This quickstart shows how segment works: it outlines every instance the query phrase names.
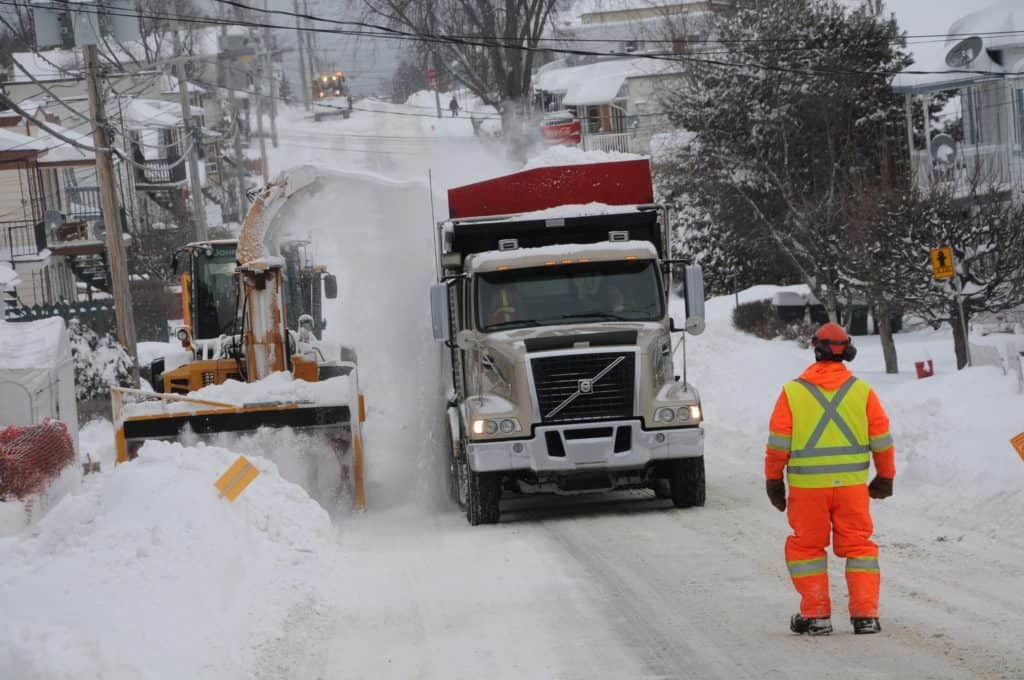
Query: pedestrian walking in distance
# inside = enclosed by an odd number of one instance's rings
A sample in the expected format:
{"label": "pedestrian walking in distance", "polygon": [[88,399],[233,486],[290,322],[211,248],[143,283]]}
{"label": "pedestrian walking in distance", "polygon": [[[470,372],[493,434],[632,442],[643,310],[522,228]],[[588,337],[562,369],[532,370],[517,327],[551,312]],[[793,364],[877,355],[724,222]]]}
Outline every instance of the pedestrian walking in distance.
{"label": "pedestrian walking in distance", "polygon": [[[825,323],[811,338],[816,361],[802,375],[784,386],[771,416],[765,462],[766,492],[773,506],[787,513],[793,534],[786,539],[785,558],[792,581],[801,598],[799,613],[792,616],[789,628],[798,634],[827,635],[832,632],[827,553],[830,537],[835,555],[846,558],[845,573],[849,594],[849,613],[855,634],[880,633],[878,610],[880,575],[877,546],[871,539],[873,527],[868,498],[883,499],[892,495],[895,472],[894,449],[887,416],[873,388],[850,372],[843,362],[853,361],[857,352],[845,330],[835,323]],[[877,475],[867,484],[872,455]],[[789,488],[788,503],[783,473],[785,468]]]}
{"label": "pedestrian walking in distance", "polygon": [[449,107],[452,117],[457,117],[459,113],[460,108],[457,100],[454,95],[449,102]]}

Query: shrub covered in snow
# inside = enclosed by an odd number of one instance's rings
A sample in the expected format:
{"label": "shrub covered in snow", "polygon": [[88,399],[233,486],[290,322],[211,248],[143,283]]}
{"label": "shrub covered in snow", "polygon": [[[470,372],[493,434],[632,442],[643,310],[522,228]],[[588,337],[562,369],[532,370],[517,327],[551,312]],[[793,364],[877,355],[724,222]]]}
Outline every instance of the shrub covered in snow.
{"label": "shrub covered in snow", "polygon": [[130,386],[131,359],[126,351],[110,333],[101,336],[77,319],[72,319],[68,324],[69,337],[71,345],[75,376],[76,399],[82,400],[107,396],[111,385]]}
{"label": "shrub covered in snow", "polygon": [[782,338],[788,340],[793,340],[804,346],[808,344],[818,325],[807,320],[793,322],[780,320],[776,316],[770,299],[740,303],[733,311],[733,324],[735,328],[764,339]]}

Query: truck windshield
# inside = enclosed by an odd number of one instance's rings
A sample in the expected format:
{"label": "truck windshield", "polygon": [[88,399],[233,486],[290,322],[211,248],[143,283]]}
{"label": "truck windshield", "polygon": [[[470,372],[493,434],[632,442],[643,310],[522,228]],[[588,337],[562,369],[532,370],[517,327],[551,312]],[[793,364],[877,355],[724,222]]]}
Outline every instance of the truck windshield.
{"label": "truck windshield", "polygon": [[652,260],[583,263],[481,273],[476,276],[477,324],[482,331],[491,331],[520,327],[615,320],[628,321],[650,321],[662,319],[664,306],[659,274]]}
{"label": "truck windshield", "polygon": [[233,244],[217,246],[207,253],[200,249],[196,253],[194,277],[194,307],[196,315],[193,332],[197,339],[208,339],[218,337],[222,334],[230,334],[235,324],[235,315],[237,311],[237,281],[234,275],[236,267],[236,248]]}

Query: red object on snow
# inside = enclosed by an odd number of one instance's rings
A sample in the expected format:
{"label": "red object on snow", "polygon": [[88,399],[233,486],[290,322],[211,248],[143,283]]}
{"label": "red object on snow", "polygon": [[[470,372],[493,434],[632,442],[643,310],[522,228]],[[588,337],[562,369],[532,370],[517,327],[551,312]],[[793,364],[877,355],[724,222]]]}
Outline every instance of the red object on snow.
{"label": "red object on snow", "polygon": [[926,361],[919,361],[915,362],[915,367],[918,380],[935,375],[934,374],[933,361],[929,359]]}
{"label": "red object on snow", "polygon": [[73,463],[75,455],[74,447],[65,424],[57,420],[45,419],[41,424],[33,426],[10,426],[0,429],[0,500],[23,499],[30,494],[42,492],[56,479],[64,468]]}
{"label": "red object on snow", "polygon": [[554,124],[542,125],[540,128],[540,135],[544,143],[551,146],[558,145],[578,145],[581,141],[581,125],[579,120],[574,121]]}
{"label": "red object on snow", "polygon": [[640,205],[654,203],[649,161],[645,159],[535,168],[496,178],[448,190],[449,214],[451,218],[479,217],[538,211],[562,205],[585,204],[595,202],[613,205]]}

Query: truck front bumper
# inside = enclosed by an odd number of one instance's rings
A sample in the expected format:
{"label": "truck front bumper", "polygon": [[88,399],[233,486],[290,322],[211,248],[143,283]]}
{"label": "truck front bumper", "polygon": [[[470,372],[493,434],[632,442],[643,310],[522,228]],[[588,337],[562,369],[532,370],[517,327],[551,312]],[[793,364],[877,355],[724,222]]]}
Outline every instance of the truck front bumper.
{"label": "truck front bumper", "polygon": [[[588,470],[618,470],[642,468],[654,461],[698,457],[703,455],[704,432],[701,426],[643,431],[638,420],[625,420],[544,426],[536,428],[532,438],[490,442],[467,442],[466,453],[470,468],[477,472],[528,470],[541,473],[569,473]],[[620,428],[629,428],[628,433]]]}

